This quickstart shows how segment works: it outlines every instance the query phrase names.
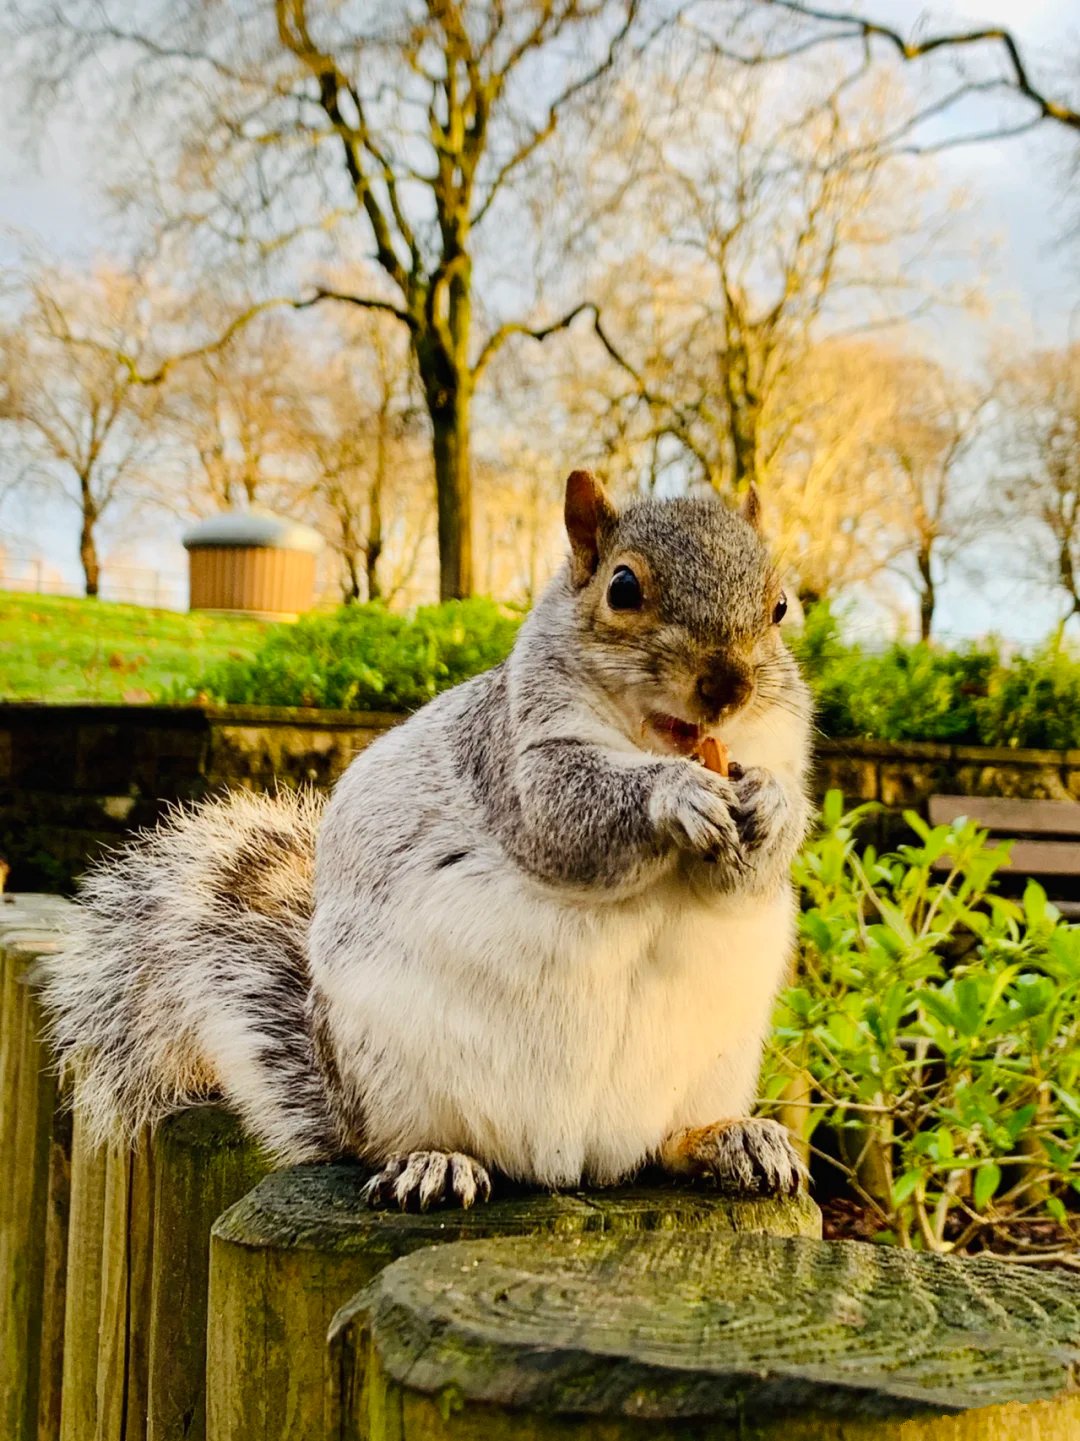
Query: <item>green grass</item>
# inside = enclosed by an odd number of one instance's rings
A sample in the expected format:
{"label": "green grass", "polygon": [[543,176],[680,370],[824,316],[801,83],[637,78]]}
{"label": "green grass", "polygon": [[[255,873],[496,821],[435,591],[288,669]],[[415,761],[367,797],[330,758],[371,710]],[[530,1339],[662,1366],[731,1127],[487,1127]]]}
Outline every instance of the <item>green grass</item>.
{"label": "green grass", "polygon": [[0,700],[38,700],[50,702],[133,703],[167,700],[175,687],[191,683],[212,664],[251,655],[270,627],[262,621],[180,613],[98,601],[0,592]]}

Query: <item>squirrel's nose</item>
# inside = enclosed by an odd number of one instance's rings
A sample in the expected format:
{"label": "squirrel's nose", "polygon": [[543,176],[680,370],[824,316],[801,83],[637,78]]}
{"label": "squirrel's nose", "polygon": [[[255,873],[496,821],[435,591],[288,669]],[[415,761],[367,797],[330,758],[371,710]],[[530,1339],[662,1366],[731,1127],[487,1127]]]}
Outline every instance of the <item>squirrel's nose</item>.
{"label": "squirrel's nose", "polygon": [[699,699],[710,712],[717,715],[725,711],[738,709],[748,700],[751,689],[750,673],[744,665],[726,659],[722,661],[715,661],[699,679],[696,686]]}

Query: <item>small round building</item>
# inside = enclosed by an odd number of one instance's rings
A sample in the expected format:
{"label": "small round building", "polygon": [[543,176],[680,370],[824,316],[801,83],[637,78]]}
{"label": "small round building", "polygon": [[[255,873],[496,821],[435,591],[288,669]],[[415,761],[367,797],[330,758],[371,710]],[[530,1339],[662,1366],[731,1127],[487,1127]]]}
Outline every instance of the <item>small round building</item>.
{"label": "small round building", "polygon": [[190,609],[242,613],[280,620],[294,618],[310,609],[314,603],[317,557],[323,546],[322,537],[312,528],[266,510],[256,509],[218,514],[193,526],[182,538],[189,557]]}

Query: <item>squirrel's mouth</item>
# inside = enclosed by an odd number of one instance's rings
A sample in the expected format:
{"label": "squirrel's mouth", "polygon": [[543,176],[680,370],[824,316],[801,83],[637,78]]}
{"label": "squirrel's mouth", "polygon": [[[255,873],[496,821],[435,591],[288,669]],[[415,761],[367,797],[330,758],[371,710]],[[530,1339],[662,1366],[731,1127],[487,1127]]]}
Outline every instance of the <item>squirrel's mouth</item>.
{"label": "squirrel's mouth", "polygon": [[694,753],[701,740],[703,732],[702,727],[669,714],[653,712],[648,715],[648,724],[671,748],[683,754],[689,755]]}

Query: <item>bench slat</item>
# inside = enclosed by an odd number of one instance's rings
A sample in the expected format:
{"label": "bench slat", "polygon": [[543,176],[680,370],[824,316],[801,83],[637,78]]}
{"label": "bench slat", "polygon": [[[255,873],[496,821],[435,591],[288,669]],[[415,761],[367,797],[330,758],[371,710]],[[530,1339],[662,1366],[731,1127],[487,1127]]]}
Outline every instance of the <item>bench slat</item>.
{"label": "bench slat", "polygon": [[929,817],[932,825],[947,824],[964,815],[997,834],[1053,835],[1061,837],[1080,836],[1080,803],[1067,801],[1037,800],[1021,800],[992,797],[933,795],[929,802]]}
{"label": "bench slat", "polygon": [[[1014,842],[1009,863],[1002,869],[1035,876],[1060,876],[1065,877],[1080,876],[1080,843],[1059,841],[1033,840]],[[933,868],[939,871],[948,871],[953,864],[947,853],[944,857],[935,862]],[[992,840],[988,844],[993,847],[996,843]]]}

